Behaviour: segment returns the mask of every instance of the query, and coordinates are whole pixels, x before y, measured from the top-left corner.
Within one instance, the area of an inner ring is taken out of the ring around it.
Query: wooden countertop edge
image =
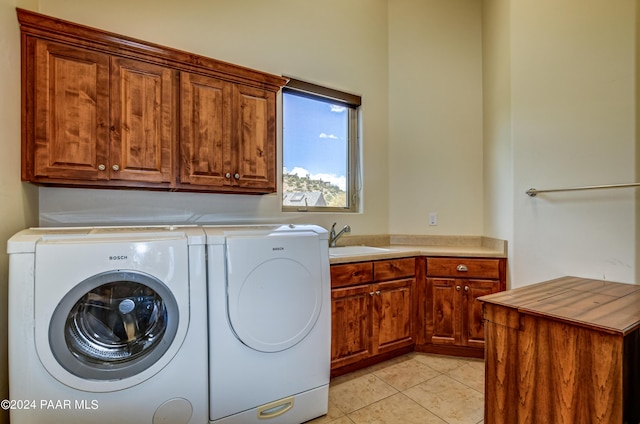
[[[582,291],[578,284],[584,284],[595,283],[623,285],[629,286],[627,292],[608,302],[638,304],[637,300],[640,300],[640,286],[629,284],[597,280],[570,276],[566,276],[555,279],[477,298],[482,302],[515,310],[520,314],[555,320],[586,328],[597,329],[610,334],[625,336],[640,327],[640,309],[632,311],[626,317],[618,319],[619,325],[614,326],[611,318],[608,326],[603,320],[591,319],[579,319],[605,305],[600,305],[584,313],[579,313],[572,316],[551,311],[547,309],[537,308],[544,300],[571,292],[577,293]],[[612,314],[605,314],[605,318],[610,318]],[[621,310],[615,307],[616,312]],[[594,295],[599,294],[594,291]]]

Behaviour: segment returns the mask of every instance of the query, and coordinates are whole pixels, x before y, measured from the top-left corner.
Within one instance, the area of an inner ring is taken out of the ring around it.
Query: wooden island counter
[[[640,285],[634,285],[574,277],[564,277],[549,281],[482,297],[485,335],[485,423],[498,424],[528,423],[581,424],[598,423],[607,424],[640,422]]]

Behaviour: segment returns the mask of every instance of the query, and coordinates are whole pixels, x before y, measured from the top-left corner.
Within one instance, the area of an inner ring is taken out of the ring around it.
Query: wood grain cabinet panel
[[[276,192],[276,94],[287,80],[281,77],[35,13],[17,8],[22,38],[22,87],[23,91],[22,136],[22,180],[41,184],[80,187],[125,188],[262,194]]]
[[[234,84],[220,79],[186,72],[182,72],[180,89],[181,107],[181,153],[179,186],[192,189],[205,190],[262,192],[267,193],[276,191],[275,155],[275,92]]]
[[[375,291],[373,318],[373,322],[378,324],[372,328],[378,333],[374,333],[373,338],[377,343],[374,350],[375,354],[380,354],[413,344],[412,305],[412,295],[414,279],[405,279],[376,284]]]
[[[35,100],[34,116],[28,118],[35,123],[35,146],[26,147],[27,152],[33,151],[33,179],[39,182],[73,181],[78,184],[104,183],[117,180],[135,182],[170,183],[172,175],[171,151],[175,136],[172,125],[175,111],[173,93],[174,73],[171,69],[130,59],[124,59],[93,51],[44,40],[31,38],[27,45],[35,45],[35,57],[29,55],[28,66],[35,60],[34,88]],[[32,156],[28,152],[24,169],[31,169],[28,158]]]
[[[459,297],[455,290],[457,284],[455,279],[439,279],[433,278],[428,280],[431,307],[430,310],[432,316],[430,334],[430,342],[434,344],[455,344],[460,342],[461,334],[460,304]]]
[[[230,178],[226,178],[225,174],[231,171],[230,131],[231,119],[231,84],[219,79],[185,72],[181,72],[181,140],[180,183],[204,186],[221,187],[230,184]]]
[[[372,355],[371,330],[372,309],[373,305],[371,301],[371,287],[367,285],[332,289],[332,339],[331,348],[332,368],[339,368],[366,359]]]
[[[333,265],[330,267],[331,283],[332,288],[368,283],[373,282],[373,262],[361,262],[359,263],[353,263],[337,265]]]
[[[379,281],[409,277],[414,276],[415,272],[416,262],[415,258],[405,258],[401,259],[397,259],[374,262],[374,280]]]
[[[49,41],[31,38],[26,43],[26,54],[29,59],[26,65],[39,84],[28,84],[24,93],[26,105],[34,105],[23,118],[28,120],[23,136],[29,141],[23,148],[23,179],[27,178],[37,181],[60,180],[104,180],[108,178],[108,170],[99,170],[99,164],[108,164],[109,122],[109,55]]]
[[[412,349],[414,342],[414,306],[413,293],[415,285],[415,258],[331,265],[332,294],[332,374],[335,375],[353,370]]]
[[[176,77],[176,71],[169,68],[134,60],[115,57],[111,58],[111,119],[110,158],[108,166],[111,180],[122,180],[155,183],[171,183],[173,178],[172,159],[172,149],[175,144],[176,131],[174,124],[177,109],[175,105],[174,92]]]
[[[609,424],[640,423],[640,368],[637,361],[640,356],[640,288],[636,285],[586,279],[577,277],[564,277],[553,280],[483,297],[486,338],[485,377],[485,422],[497,424],[528,423],[572,424],[577,423]]]
[[[425,334],[416,349],[420,351],[476,357],[484,357],[484,323],[482,313],[482,304],[477,299],[482,296],[505,290],[505,273],[506,259],[450,258],[426,258],[426,279],[425,292],[420,296],[426,307],[418,309],[424,311],[424,328]]]
[[[233,158],[232,173],[232,184],[240,187],[269,192],[276,192],[275,146],[276,142],[276,113],[275,109],[276,99],[275,93],[241,85],[233,85],[233,109],[234,116],[232,121],[235,125],[235,129],[232,133]]]

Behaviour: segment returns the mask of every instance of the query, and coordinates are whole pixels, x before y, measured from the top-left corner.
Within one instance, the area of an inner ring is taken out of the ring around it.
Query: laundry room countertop
[[[348,235],[340,239],[336,248],[330,248],[330,264],[335,264],[407,257],[422,256],[472,257],[507,258],[507,241],[479,236],[452,236],[394,235],[352,236]],[[366,246],[359,252],[357,246]],[[352,248],[341,251],[342,246]]]

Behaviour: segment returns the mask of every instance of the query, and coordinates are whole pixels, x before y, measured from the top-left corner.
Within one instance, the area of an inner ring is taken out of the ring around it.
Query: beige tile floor
[[[415,352],[331,380],[329,394],[329,410],[327,415],[308,422],[309,424],[483,424],[484,402],[484,364],[483,360],[419,353]]]

